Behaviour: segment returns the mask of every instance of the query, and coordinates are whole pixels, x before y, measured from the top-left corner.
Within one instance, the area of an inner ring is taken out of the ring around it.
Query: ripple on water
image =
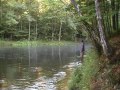
[[[33,82],[31,84],[29,83],[26,87],[22,87],[15,85],[11,85],[9,88],[9,89],[4,88],[6,89],[2,88],[4,89],[0,89],[1,90],[57,90],[58,89],[56,84],[58,84],[56,83],[62,80],[66,77],[66,72],[60,71],[62,72],[59,72],[53,75],[53,77],[49,78],[45,76],[43,76],[37,79]],[[72,62],[74,63],[69,63],[69,64],[63,67],[64,68],[73,68],[82,64],[78,62]],[[19,81],[26,81],[26,79],[16,79]]]
[[[36,82],[33,83],[33,85],[27,87],[23,90],[57,90],[56,83],[61,80],[65,78],[66,74],[66,72],[59,72],[56,74],[54,74],[52,78],[47,78],[44,76],[37,79]]]

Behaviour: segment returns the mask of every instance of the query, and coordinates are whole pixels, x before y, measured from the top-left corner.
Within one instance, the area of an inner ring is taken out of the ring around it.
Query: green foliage
[[[6,16],[6,20],[7,19],[5,24],[10,26],[13,25],[18,24],[17,19],[16,21],[16,17],[14,13],[15,12],[10,11],[8,13],[7,11],[5,18]]]
[[[59,36],[60,28],[60,24],[62,21],[61,34],[61,40],[73,40],[74,34],[74,29],[76,29],[76,25],[74,24],[75,20],[72,18],[71,12],[66,11],[65,9],[66,7],[61,1],[57,0],[39,0],[41,1],[33,0],[2,0],[0,3],[0,21],[1,19],[0,26],[0,38],[4,39],[15,40],[27,40],[29,36],[29,32],[30,34],[30,39],[33,40],[36,38],[39,40],[58,40]],[[29,25],[30,23],[30,27]],[[30,33],[29,31],[30,29]]]
[[[75,30],[76,30],[76,26],[72,19],[72,18],[69,17],[68,20],[68,26]]]
[[[69,89],[72,90],[90,90],[90,84],[92,80],[92,77],[93,79],[98,72],[99,68],[98,58],[96,52],[92,50],[91,50],[85,55],[87,55],[84,59],[84,61],[82,65],[83,66],[78,67],[74,72],[72,76],[70,81],[69,82]]]

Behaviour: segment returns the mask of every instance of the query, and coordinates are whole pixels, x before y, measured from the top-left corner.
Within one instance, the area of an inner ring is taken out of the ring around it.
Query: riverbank
[[[82,66],[78,67],[73,73],[70,80],[69,81],[69,90],[90,90],[90,84],[92,79],[97,73],[99,69],[98,57],[95,51],[96,50],[91,50],[88,52],[86,52],[86,57],[84,59],[84,63],[83,61]]]
[[[114,49],[114,53],[112,54],[111,59],[106,58],[104,55],[101,55],[99,60],[100,62],[100,69],[96,77],[93,79],[91,84],[92,88],[91,90],[97,90],[95,89],[102,90],[120,90],[120,36],[117,36],[115,37],[111,39],[110,38],[110,43],[113,49]]]
[[[19,47],[25,47],[29,45],[30,46],[34,46],[32,47],[37,46],[42,46],[46,45],[55,46],[59,46],[72,45],[75,43],[71,41],[6,41],[0,40],[0,47],[4,46],[8,46]]]
[[[78,68],[74,71],[72,76],[69,82],[69,90],[120,90],[120,40],[120,36],[119,36],[112,38],[110,41],[110,43],[114,50],[114,54],[112,55],[111,60],[107,59],[104,55],[102,55],[98,57],[95,51],[90,51],[87,53],[87,57],[83,59],[85,60],[84,61],[81,67]]]

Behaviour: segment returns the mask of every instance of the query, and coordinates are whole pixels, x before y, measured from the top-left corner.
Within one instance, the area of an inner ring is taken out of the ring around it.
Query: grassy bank
[[[90,90],[91,87],[90,84],[92,80],[96,75],[99,69],[98,57],[97,56],[96,52],[93,50],[89,50],[91,51],[87,52],[87,55],[84,59],[84,61],[81,67],[79,67],[74,71],[72,76],[69,82],[69,90]]]
[[[0,46],[2,47],[3,46],[7,46],[20,47],[24,47],[29,45],[30,46],[41,46],[46,45],[57,46],[70,45],[74,44],[74,42],[70,41],[72,42],[68,41],[59,41],[61,42],[57,41],[6,41],[0,40]]]
[[[120,36],[115,36],[117,37],[111,38],[110,43],[113,48],[114,52],[111,56],[109,60],[105,55],[98,56],[100,57],[98,58],[97,59],[97,55],[95,51],[90,51],[87,53],[87,57],[84,60],[83,65],[75,70],[72,76],[70,81],[69,82],[69,90],[120,90]]]

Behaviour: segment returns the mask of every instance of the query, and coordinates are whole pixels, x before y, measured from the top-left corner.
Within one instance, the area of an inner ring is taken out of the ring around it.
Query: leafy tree
[[[75,13],[78,13],[79,20],[81,24],[85,27],[86,33],[87,31],[90,38],[91,38],[94,43],[94,44],[99,52],[102,50],[103,50],[105,55],[108,56],[112,54],[112,50],[109,44],[108,39],[116,33],[116,32],[119,33],[119,27],[118,22],[117,20],[119,20],[118,16],[119,10],[118,5],[119,7],[120,2],[116,0],[103,0],[98,2],[99,6],[98,9],[97,6],[94,2],[94,0],[85,0],[87,1],[80,0],[82,1],[76,0],[71,0],[71,4],[68,6],[69,10],[70,11],[74,11],[74,15],[78,15]],[[100,15],[101,20],[96,18],[96,12],[98,16]],[[96,22],[101,22],[102,32],[100,31],[100,27],[99,23]],[[116,10],[114,9],[114,11],[112,10],[113,6],[114,6],[115,9],[117,6],[117,9]],[[94,10],[96,9],[98,10],[99,13],[98,13]],[[103,47],[103,42],[105,39],[104,45]],[[112,5],[112,4],[116,3],[115,5]],[[115,16],[116,14],[116,18],[115,20]],[[112,3],[113,1],[114,3]],[[98,27],[99,25],[99,29]],[[115,21],[116,20],[116,23]]]

